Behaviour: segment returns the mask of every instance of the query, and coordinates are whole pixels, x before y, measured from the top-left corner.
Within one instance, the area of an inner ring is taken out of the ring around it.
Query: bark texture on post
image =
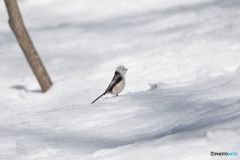
[[[20,11],[16,0],[4,0],[5,2],[9,17],[9,25],[16,37],[21,48],[24,53],[26,58],[40,85],[42,89],[42,92],[45,92],[51,87],[52,83],[45,68],[44,67],[42,62],[36,50],[24,25]]]

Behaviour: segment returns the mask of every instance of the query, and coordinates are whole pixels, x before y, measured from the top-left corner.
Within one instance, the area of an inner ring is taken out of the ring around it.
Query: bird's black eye
[[[124,68],[123,70],[125,70]]]

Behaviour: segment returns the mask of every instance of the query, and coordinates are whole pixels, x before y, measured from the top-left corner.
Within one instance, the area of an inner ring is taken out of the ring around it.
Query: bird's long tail
[[[102,96],[106,94],[106,92],[104,92],[104,93],[94,100],[91,104],[92,104],[102,97]]]

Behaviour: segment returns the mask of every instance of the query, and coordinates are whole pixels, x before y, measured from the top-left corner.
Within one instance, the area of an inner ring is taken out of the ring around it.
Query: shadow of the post
[[[25,86],[21,85],[13,85],[11,88],[13,89],[26,91],[27,92],[41,93],[43,92],[39,89],[33,90],[31,90],[27,89]]]

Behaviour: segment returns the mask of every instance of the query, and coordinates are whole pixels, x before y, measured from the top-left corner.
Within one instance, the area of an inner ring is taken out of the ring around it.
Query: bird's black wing
[[[113,88],[122,80],[122,77],[120,73],[116,71],[114,76],[111,82],[105,92],[106,93],[111,93]]]

